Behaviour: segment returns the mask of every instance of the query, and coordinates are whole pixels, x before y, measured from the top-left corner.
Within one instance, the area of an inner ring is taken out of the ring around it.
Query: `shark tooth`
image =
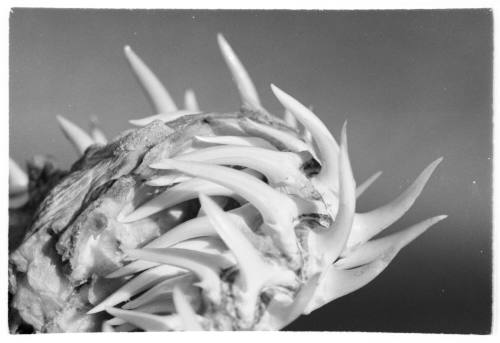
[[[285,254],[292,256],[296,255],[298,250],[297,243],[292,223],[294,219],[298,216],[297,209],[297,204],[290,198],[275,190],[265,183],[258,179],[240,171],[231,168],[195,162],[180,161],[172,159],[166,159],[149,167],[156,169],[174,169],[196,177],[200,177],[219,184],[230,189],[245,199],[258,209],[263,218],[264,223],[262,228],[268,232],[276,243]],[[207,193],[200,190],[200,193]]]
[[[354,217],[356,200],[355,191],[355,182],[352,173],[347,149],[346,122],[342,129],[340,152],[338,156],[339,174],[339,208],[332,226],[329,230],[317,234],[317,249],[323,254],[323,258],[327,264],[333,263],[343,250],[350,233]]]
[[[338,144],[325,125],[318,117],[305,106],[289,95],[274,85],[271,85],[271,89],[277,98],[285,108],[293,114],[296,118],[313,136],[318,149],[322,165],[321,172],[317,175],[317,179],[334,190],[338,189],[337,181],[338,159],[338,153],[339,149]]]
[[[185,109],[189,111],[196,112],[200,112],[198,103],[196,97],[195,92],[191,89],[189,89],[185,91],[184,98]]]
[[[274,127],[262,124],[254,121],[248,118],[244,118],[241,123],[242,128],[249,134],[260,137],[268,141],[279,148],[284,147],[279,150],[283,150],[285,149],[293,152],[310,151],[310,146],[303,141],[299,139],[295,136],[287,132]]]
[[[156,299],[160,296],[166,293],[171,293],[173,289],[177,284],[182,283],[191,282],[195,280],[194,276],[190,273],[185,273],[165,280],[157,284],[136,298],[126,303],[122,308],[125,309],[134,309],[146,304]]]
[[[175,276],[185,272],[183,270],[173,266],[162,265],[146,271],[132,279],[109,296],[96,306],[87,312],[87,314],[93,314],[105,310],[106,308],[114,306],[122,302],[127,300],[134,295],[148,289],[156,284],[174,276]]]
[[[191,153],[175,157],[175,160],[201,162],[222,165],[238,165],[253,169],[265,175],[272,184],[292,183],[305,176],[301,173],[301,166],[305,163],[307,156],[289,152],[281,152],[255,147],[248,147],[227,145],[225,146],[219,146],[202,149]]]
[[[344,257],[337,261],[335,264],[338,268],[347,269],[352,268],[369,263],[377,259],[386,251],[390,249],[400,250],[414,240],[432,226],[448,217],[445,215],[442,215],[430,218],[399,232],[377,239],[365,243],[357,246],[350,250],[344,253]]]
[[[59,115],[56,117],[63,132],[66,137],[74,147],[79,154],[83,154],[88,147],[94,144],[94,140],[83,130],[73,123],[67,119]]]
[[[239,298],[240,302],[244,303],[240,308],[240,314],[247,322],[251,322],[255,313],[255,308],[257,303],[257,299],[262,288],[270,284],[291,284],[295,279],[295,275],[290,271],[281,271],[265,262],[261,253],[251,242],[242,231],[237,222],[233,222],[229,216],[212,200],[204,194],[200,194],[200,202],[206,213],[213,227],[235,256],[238,263],[238,267],[240,272],[236,282],[241,289],[242,294]]]
[[[258,109],[262,108],[259,97],[252,80],[251,79],[243,65],[231,47],[220,32],[217,36],[218,43],[223,57],[232,75],[234,81],[237,87],[243,104],[252,108]]]
[[[9,195],[16,194],[25,192],[28,190],[28,186],[29,180],[28,176],[16,162],[11,158],[9,160]]]
[[[167,233],[161,236],[144,246],[144,248],[162,248],[173,247],[199,251],[201,252],[213,254],[219,253],[223,253],[226,249],[223,243],[215,239],[210,239],[207,237],[203,237],[203,235],[197,236],[193,233],[192,235],[187,234],[185,237],[190,237],[183,241],[175,239],[179,236],[173,237],[170,236],[164,237],[169,231]],[[158,266],[158,263],[141,260],[135,260],[107,275],[106,278],[116,278],[138,273],[150,268]],[[207,221],[206,226],[210,226]],[[215,235],[215,231],[211,234]],[[212,230],[211,228],[206,230]]]
[[[108,141],[104,133],[100,129],[98,124],[98,120],[96,116],[91,116],[90,121],[90,133],[94,143],[102,145],[106,145]]]
[[[129,46],[124,46],[124,53],[135,75],[153,104],[157,113],[164,113],[177,111],[177,107],[166,89],[155,75],[150,69],[137,55]]]
[[[136,249],[127,250],[126,253],[131,257],[164,264],[171,265],[191,271],[199,277],[200,281],[198,284],[204,291],[208,298],[216,304],[220,303],[220,275],[221,271],[231,266],[231,263],[227,259],[220,255],[209,254],[191,250],[175,248],[154,249],[148,248]]]
[[[402,193],[395,199],[389,203],[372,211],[364,213],[357,213],[354,218],[353,225],[347,246],[349,248],[361,243],[365,242],[392,224],[404,215],[408,211],[420,194],[436,167],[443,159],[439,158],[426,167],[412,184]]]
[[[197,197],[199,192],[202,191],[208,194],[215,195],[234,196],[234,192],[231,190],[216,183],[199,178],[194,178],[175,185],[138,207],[132,212],[128,214],[119,216],[118,220],[123,223],[130,223],[150,216],[180,203]]]

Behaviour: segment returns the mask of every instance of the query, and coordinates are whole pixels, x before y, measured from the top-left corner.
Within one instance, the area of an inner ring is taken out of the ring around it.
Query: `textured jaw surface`
[[[342,128],[339,145],[324,123],[308,108],[276,86],[270,88],[286,111],[282,120],[264,109],[254,85],[240,60],[223,36],[218,35],[218,43],[240,95],[243,108],[235,113],[201,112],[193,90],[186,90],[183,108],[178,108],[167,90],[151,70],[129,46],[124,49],[127,60],[154,107],[156,115],[130,121],[139,128],[127,131],[109,142],[94,120],[90,135],[63,117],[57,117],[62,131],[81,157],[68,172],[26,173],[11,159],[9,177],[11,218],[18,219],[24,237],[11,251],[9,268],[10,308],[14,314],[10,324],[14,333],[20,325],[30,324],[35,332],[86,331],[254,330],[279,330],[297,318],[367,284],[384,270],[400,250],[446,216],[435,216],[404,230],[380,238],[376,236],[404,215],[414,203],[441,159],[432,162],[403,193],[390,203],[365,213],[356,213],[356,201],[382,173],[378,172],[357,186],[348,151],[346,125]]]

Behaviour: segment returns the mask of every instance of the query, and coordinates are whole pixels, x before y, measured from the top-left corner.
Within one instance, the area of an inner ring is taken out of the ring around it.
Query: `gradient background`
[[[38,153],[51,153],[66,168],[77,156],[59,131],[54,115],[61,114],[83,127],[87,127],[89,115],[98,115],[105,131],[112,136],[129,127],[127,120],[153,113],[122,55],[122,47],[129,43],[160,77],[180,106],[185,88],[193,87],[203,110],[231,111],[239,107],[239,98],[216,45],[216,32],[223,32],[241,58],[256,83],[265,106],[272,112],[281,114],[282,110],[267,86],[273,82],[306,104],[310,104],[338,138],[343,120],[349,119],[348,130],[350,153],[356,180],[363,180],[376,171],[383,170],[384,174],[359,201],[359,211],[369,210],[392,199],[409,184],[428,163],[441,156],[445,158],[411,211],[391,228],[397,230],[437,214],[448,214],[449,218],[429,231],[401,253],[383,274],[366,287],[326,306],[292,324],[289,330],[340,330],[469,333],[489,333],[491,324],[492,144],[492,14],[489,10],[304,12],[280,11],[120,11],[15,9],[10,17],[10,153],[17,161],[23,161]]]

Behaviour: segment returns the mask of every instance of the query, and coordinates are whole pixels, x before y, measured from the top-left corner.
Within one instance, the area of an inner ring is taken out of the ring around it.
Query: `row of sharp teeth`
[[[298,291],[293,301],[272,300],[264,314],[270,329],[279,329],[303,313],[309,313],[324,304],[364,286],[380,273],[400,250],[432,225],[446,217],[440,216],[428,219],[405,230],[374,240],[370,240],[397,220],[411,207],[441,159],[430,164],[406,191],[389,204],[365,213],[355,213],[356,196],[361,195],[382,173],[376,173],[356,188],[349,160],[345,124],[342,130],[340,147],[320,119],[308,108],[272,84],[271,89],[285,109],[284,122],[301,133],[301,140],[287,132],[246,119],[241,122],[247,132],[259,132],[254,136],[194,137],[195,141],[206,144],[204,149],[196,150],[150,165],[152,169],[178,172],[177,178],[167,175],[148,181],[149,186],[176,185],[129,213],[119,216],[118,221],[128,223],[142,219],[192,198],[199,198],[203,214],[181,224],[140,249],[126,250],[126,255],[136,260],[107,276],[120,277],[139,274],[91,310],[89,314],[105,310],[115,317],[104,324],[103,330],[139,328],[152,331],[177,329],[198,330],[204,328],[205,319],[196,313],[195,299],[198,288],[193,286],[193,279],[211,303],[220,303],[221,271],[237,264],[239,272],[236,283],[241,292],[238,298],[241,303],[242,318],[251,322],[259,294],[266,285],[293,285],[296,277],[292,271],[285,272],[265,259],[249,238],[257,221],[262,220],[261,229],[270,236],[284,255],[292,258],[298,256],[298,244],[294,229],[297,219],[304,214],[325,212],[336,219],[328,230],[312,234],[315,255],[323,269],[312,276]],[[167,123],[182,116],[200,113],[194,92],[186,91],[184,111],[178,109],[168,92],[154,74],[129,47],[125,47],[125,54],[132,68],[155,107],[157,115],[131,121],[133,125],[144,126],[157,119]],[[262,106],[254,85],[242,64],[223,36],[218,35],[218,44],[239,91],[242,105],[267,114]],[[304,162],[304,150],[321,162],[321,171],[308,180],[319,190],[327,205],[325,209],[316,203],[281,193],[276,187],[295,184],[305,177],[299,168]],[[105,144],[105,138],[94,125],[90,136],[68,120],[58,117],[62,130],[80,154],[93,144]],[[209,197],[217,195],[236,197],[244,205],[226,213]],[[11,162],[11,189],[27,188],[27,178],[16,164]],[[157,315],[159,305],[176,313],[167,316]],[[119,308],[113,307],[141,293],[143,294]],[[262,182],[252,170],[263,174],[270,183]],[[236,170],[223,165],[237,165],[250,169]],[[224,245],[215,243],[207,237],[219,238]],[[283,146],[290,152],[280,152]],[[226,246],[231,253],[224,252]]]

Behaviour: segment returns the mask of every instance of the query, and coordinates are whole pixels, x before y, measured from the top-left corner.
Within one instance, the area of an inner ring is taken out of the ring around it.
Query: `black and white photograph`
[[[491,335],[493,318],[493,8],[388,9],[143,9],[131,8],[55,8],[13,7],[8,10],[8,111],[4,126],[8,128],[8,213],[4,241],[8,242],[4,278],[9,335],[90,332],[121,332],[214,331],[362,332]]]

